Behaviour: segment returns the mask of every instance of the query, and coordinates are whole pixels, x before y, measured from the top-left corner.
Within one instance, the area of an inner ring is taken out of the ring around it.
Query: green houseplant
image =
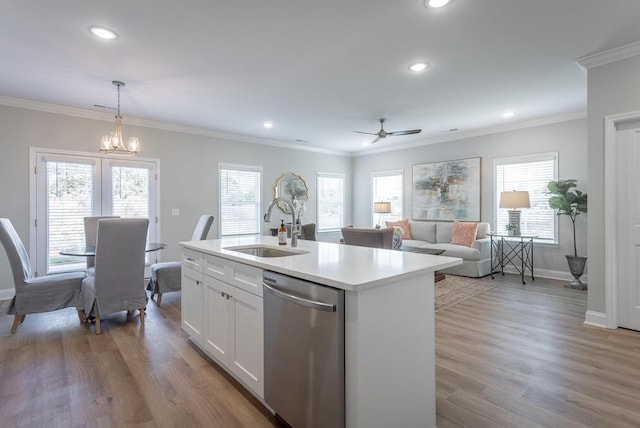
[[[574,255],[566,255],[570,270],[574,278],[566,287],[584,290],[588,289],[579,279],[583,273],[587,257],[582,256],[578,256],[576,241],[576,220],[577,216],[583,213],[587,214],[587,194],[576,189],[577,185],[577,180],[573,179],[565,179],[567,180],[550,181],[547,186],[548,192],[551,196],[548,201],[550,208],[557,210],[557,216],[568,216],[572,223],[573,241]]]

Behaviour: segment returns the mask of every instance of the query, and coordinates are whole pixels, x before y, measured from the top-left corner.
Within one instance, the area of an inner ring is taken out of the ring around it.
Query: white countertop
[[[457,258],[355,246],[313,241],[299,240],[297,247],[291,248],[289,238],[287,246],[277,245],[277,237],[265,236],[252,236],[217,239],[213,240],[180,242],[183,247],[242,263],[345,290],[356,291],[387,284],[397,280],[425,274],[460,264],[463,259]],[[225,249],[229,247],[256,244],[305,253],[281,257],[259,257]]]

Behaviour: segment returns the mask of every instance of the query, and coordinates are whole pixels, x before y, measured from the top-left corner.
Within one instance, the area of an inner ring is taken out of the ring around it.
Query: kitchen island
[[[439,256],[301,240],[296,248],[277,245],[277,238],[261,236],[183,242],[182,326],[189,334],[193,342],[224,367],[260,399],[264,399],[262,272],[266,270],[346,291],[344,295],[344,339],[345,419],[347,427],[435,427],[436,418],[435,405],[434,271],[460,264],[462,259]],[[260,257],[239,252],[239,248],[260,245],[297,253],[281,257]]]

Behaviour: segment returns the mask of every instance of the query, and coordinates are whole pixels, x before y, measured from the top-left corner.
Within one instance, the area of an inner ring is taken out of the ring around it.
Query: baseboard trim
[[[603,328],[607,328],[607,314],[603,313],[587,310],[585,315],[585,319],[584,324]]]
[[[559,280],[564,281],[569,281],[573,280],[573,276],[568,272],[551,270],[543,269],[539,269],[534,267],[534,277],[539,277],[543,278]],[[516,274],[520,274],[512,267],[505,267],[505,273]],[[588,275],[584,275],[580,278],[583,283],[588,284]],[[530,271],[525,274],[525,280],[527,279],[527,275],[530,279],[531,277]]]
[[[13,298],[15,294],[13,288],[9,289],[0,289],[0,301],[5,300],[9,300]]]

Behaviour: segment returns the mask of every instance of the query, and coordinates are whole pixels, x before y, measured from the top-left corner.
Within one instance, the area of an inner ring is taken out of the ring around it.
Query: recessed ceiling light
[[[273,127],[273,124],[274,123],[266,121],[268,122],[264,122],[263,125],[265,128],[269,129]]]
[[[428,8],[440,8],[445,6],[451,3],[454,0],[425,0],[425,6]]]
[[[409,70],[413,71],[414,72],[420,72],[426,70],[429,66],[429,64],[425,62],[417,62],[415,63],[414,63],[409,66]]]
[[[117,34],[113,31],[109,29],[102,27],[95,26],[91,26],[90,28],[89,26],[89,31],[96,36],[102,39],[108,40],[112,40],[118,38]]]
[[[511,118],[515,116],[515,112],[511,111],[505,111],[502,116],[506,119]]]

